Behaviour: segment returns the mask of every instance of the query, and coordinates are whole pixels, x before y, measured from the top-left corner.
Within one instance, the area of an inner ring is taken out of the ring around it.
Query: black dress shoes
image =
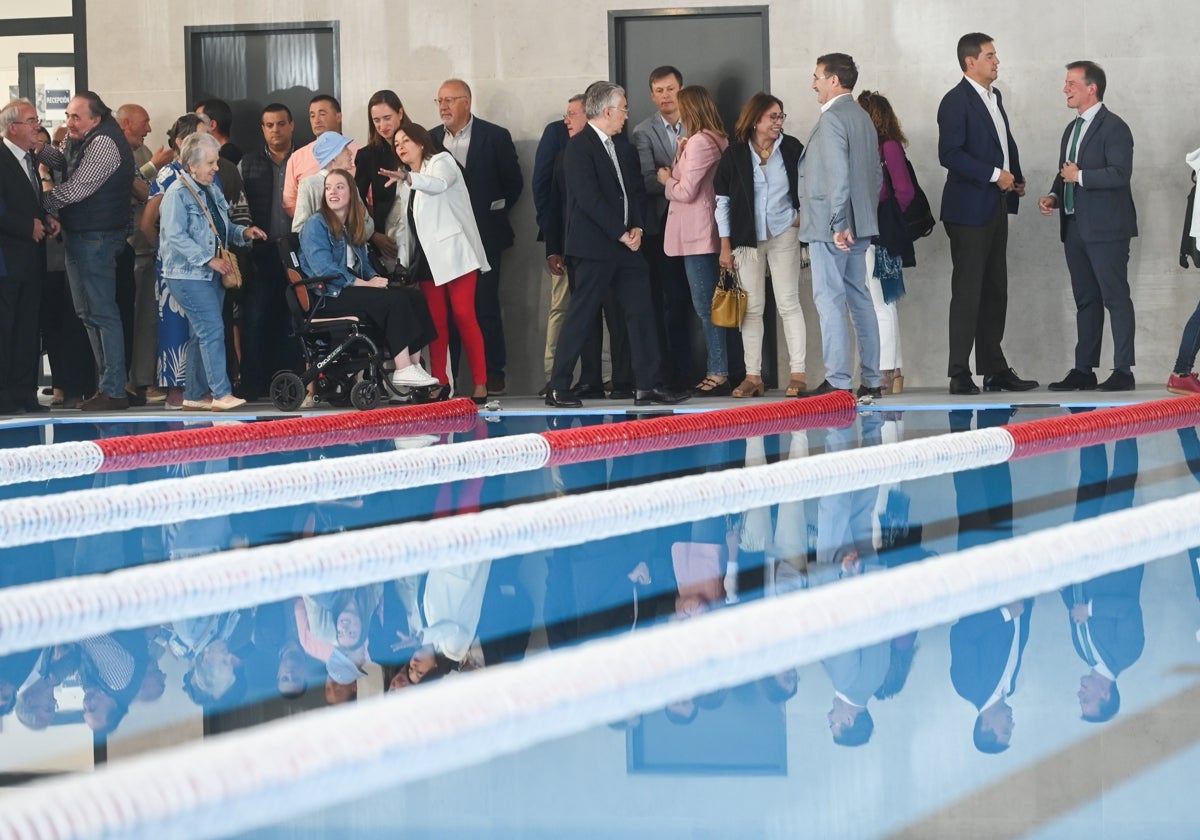
[[[1093,372],[1084,373],[1073,367],[1062,380],[1048,384],[1048,390],[1059,392],[1092,390],[1097,388],[1097,378]]]
[[[851,389],[840,389],[833,386],[827,380],[823,380],[817,387],[800,395],[803,398],[819,396],[843,391],[846,393],[852,393]]]
[[[949,389],[949,393],[953,395],[979,395],[981,391],[969,374],[958,374],[950,378]]]
[[[690,393],[668,390],[660,386],[649,390],[637,389],[634,398],[635,405],[664,404],[669,405],[685,402],[690,398]]]
[[[1012,367],[1002,372],[985,375],[983,379],[983,390],[988,392],[1003,391],[1026,391],[1036,389],[1040,384],[1034,380],[1022,380]]]
[[[29,399],[18,405],[18,409],[30,414],[41,413],[47,413],[51,410],[49,406],[41,403],[34,397],[30,397]]]
[[[1114,370],[1110,377],[1096,386],[1097,390],[1109,392],[1118,391],[1130,391],[1135,389],[1135,381],[1133,373]]]
[[[578,399],[571,395],[570,391],[554,389],[549,389],[545,396],[545,405],[560,408],[578,408],[582,406],[582,402]]]
[[[861,399],[865,397],[869,397],[873,399],[882,399],[882,387],[874,387],[874,388],[861,384],[855,393],[857,398]]]
[[[621,389],[615,388],[608,393],[608,398],[612,400],[631,400],[635,398],[634,390],[621,388]]]
[[[590,399],[595,398],[602,399],[606,396],[603,389],[600,385],[580,383],[571,388],[570,394],[577,399]]]

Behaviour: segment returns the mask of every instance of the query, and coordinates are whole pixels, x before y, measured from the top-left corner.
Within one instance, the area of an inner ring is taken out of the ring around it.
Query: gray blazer
[[[832,106],[820,116],[806,144],[799,163],[800,240],[806,242],[833,242],[835,232],[849,228],[857,241],[878,235],[877,210],[882,182],[877,133],[870,117],[849,95],[836,100]]]
[[[673,133],[665,124],[657,111],[633,129],[631,138],[637,152],[647,200],[644,234],[657,235],[663,233],[663,223],[669,203],[664,194],[664,188],[657,178],[657,168],[673,166],[676,154],[676,142]]]

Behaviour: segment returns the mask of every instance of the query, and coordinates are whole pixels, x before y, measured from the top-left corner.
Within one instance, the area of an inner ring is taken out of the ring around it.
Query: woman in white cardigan
[[[405,182],[411,189],[408,209],[409,229],[414,234],[408,273],[419,282],[437,329],[437,339],[430,344],[431,372],[443,386],[447,386],[448,319],[451,313],[466,352],[475,385],[473,397],[477,403],[485,403],[487,372],[483,341],[475,311],[475,289],[479,274],[489,269],[461,170],[452,155],[442,150],[423,127],[414,123],[405,123],[394,135],[396,151],[405,168],[401,170],[380,170],[394,182]]]

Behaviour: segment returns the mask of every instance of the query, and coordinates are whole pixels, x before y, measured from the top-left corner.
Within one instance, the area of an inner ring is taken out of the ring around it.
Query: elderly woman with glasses
[[[737,268],[748,297],[742,329],[746,379],[731,392],[738,398],[763,396],[765,389],[761,374],[766,268],[770,267],[774,294],[788,349],[791,373],[785,394],[791,397],[802,396],[806,389],[805,361],[807,332],[798,294],[802,255],[798,236],[798,165],[804,144],[783,132],[783,102],[770,94],[758,92],[744,105],[735,128],[735,141],[724,151],[715,176],[717,230],[720,237],[719,265],[727,270]]]

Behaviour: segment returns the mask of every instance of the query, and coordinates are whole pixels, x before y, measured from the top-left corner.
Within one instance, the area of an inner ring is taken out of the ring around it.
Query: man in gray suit
[[[691,387],[696,379],[692,376],[688,333],[688,325],[693,313],[689,288],[681,257],[668,257],[663,250],[663,236],[669,203],[656,174],[661,167],[673,167],[680,140],[686,137],[676,96],[683,85],[682,73],[673,66],[665,65],[650,71],[649,86],[656,112],[632,129],[631,139],[637,151],[647,200],[643,252],[650,265],[651,294],[659,336],[660,353],[663,377],[679,387]]]
[[[820,320],[826,378],[809,396],[851,389],[852,354],[847,309],[854,323],[860,358],[861,380],[858,396],[881,397],[880,348],[878,325],[867,286],[865,254],[873,236],[878,235],[877,210],[882,180],[877,133],[870,117],[854,100],[851,94],[859,73],[850,55],[833,53],[818,57],[811,87],[822,110],[799,162],[800,240],[809,243],[814,297]]]
[[[1047,216],[1060,209],[1060,230],[1076,306],[1077,336],[1075,364],[1063,380],[1049,384],[1051,391],[1093,390],[1112,391],[1132,390],[1136,384],[1133,376],[1135,319],[1128,278],[1130,239],[1137,235],[1136,213],[1130,186],[1133,161],[1134,141],[1128,125],[1102,103],[1107,80],[1103,69],[1089,60],[1069,63],[1064,88],[1067,104],[1079,114],[1065,129],[1060,146],[1060,169],[1049,194],[1039,200],[1039,210]],[[1099,365],[1105,309],[1110,313],[1114,347],[1114,369],[1111,376],[1099,385],[1093,368]]]

